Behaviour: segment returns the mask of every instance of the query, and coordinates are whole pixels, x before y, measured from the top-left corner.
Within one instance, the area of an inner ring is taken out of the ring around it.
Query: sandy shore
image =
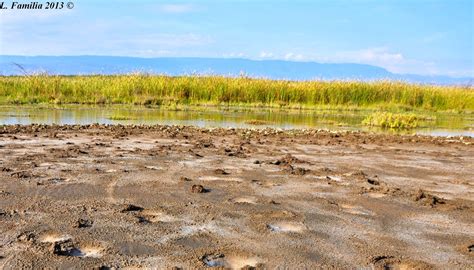
[[[474,138],[439,138],[424,136],[397,136],[309,130],[296,131],[213,129],[161,126],[31,126],[0,126],[0,269],[34,268],[177,268],[192,269],[213,266],[237,269],[244,267],[262,269],[368,268],[393,269],[429,269],[434,268],[473,269],[474,259]]]

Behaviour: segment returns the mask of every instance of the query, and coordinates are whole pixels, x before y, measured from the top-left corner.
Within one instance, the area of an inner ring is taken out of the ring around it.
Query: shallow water
[[[190,125],[202,127],[209,127],[260,128],[269,127],[285,129],[304,128],[313,128],[335,130],[359,130],[386,133],[421,134],[439,136],[455,136],[459,135],[474,137],[474,114],[434,114],[436,120],[426,122],[426,127],[400,131],[366,127],[361,124],[362,120],[372,112],[368,111],[320,110],[296,110],[292,111],[273,109],[243,109],[235,108],[229,109],[207,108],[203,109],[171,110],[138,106],[98,106],[68,105],[57,107],[33,106],[0,106],[0,124],[89,124],[93,123],[108,124],[156,124],[179,125]],[[257,120],[259,124],[251,123]]]

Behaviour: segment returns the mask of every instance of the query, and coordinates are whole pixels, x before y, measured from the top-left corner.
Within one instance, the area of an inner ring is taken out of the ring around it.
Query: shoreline
[[[374,132],[355,130],[335,130],[311,128],[286,129],[269,127],[263,127],[257,126],[252,128],[216,127],[200,127],[189,125],[137,124],[101,124],[96,123],[92,124],[26,124],[0,125],[0,134],[7,134],[36,133],[56,131],[60,132],[87,131],[118,132],[122,131],[131,132],[139,132],[143,131],[150,132],[157,132],[163,134],[170,132],[175,132],[176,134],[187,132],[208,133],[214,135],[240,135],[245,137],[260,136],[276,136],[280,135],[286,137],[291,136],[295,137],[314,136],[331,136],[339,138],[346,136],[352,139],[357,138],[369,137],[373,139],[378,139],[382,141],[388,139],[405,142],[423,142],[460,143],[469,145],[474,143],[474,137],[466,136],[437,136],[418,134],[389,134]]]

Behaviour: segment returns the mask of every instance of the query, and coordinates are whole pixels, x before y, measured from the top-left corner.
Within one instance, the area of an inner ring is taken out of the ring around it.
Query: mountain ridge
[[[348,63],[334,63],[300,62],[280,60],[255,60],[239,58],[176,57],[168,57],[148,58],[124,56],[99,56],[91,55],[69,56],[34,56],[0,55],[0,75],[4,76],[30,74],[43,72],[56,75],[81,75],[102,74],[107,75],[140,72],[155,74],[164,74],[173,76],[199,74],[204,75],[244,76],[263,78],[289,80],[360,80],[367,81],[384,79],[417,83],[468,85],[474,80],[470,77],[454,77],[438,75],[397,74],[380,67],[366,64]]]

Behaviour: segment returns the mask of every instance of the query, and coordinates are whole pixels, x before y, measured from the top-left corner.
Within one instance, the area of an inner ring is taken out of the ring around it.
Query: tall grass
[[[381,107],[392,106],[409,109],[416,108],[437,110],[474,111],[474,91],[470,88],[411,84],[387,81],[370,82],[328,81],[307,81],[301,82],[244,78],[232,78],[216,76],[206,77],[192,76],[174,77],[140,74],[106,76],[101,75],[87,76],[52,76],[46,75],[24,76],[0,76],[0,104],[34,104],[38,103],[55,104],[130,104],[153,105],[201,105],[205,104],[220,105],[241,105],[287,107],[347,106],[358,107]]]
[[[375,126],[384,128],[397,129],[408,129],[415,128],[419,126],[421,121],[425,121],[430,119],[412,113],[408,114],[393,113],[387,112],[376,112],[369,115],[363,120],[362,124],[369,126]]]

